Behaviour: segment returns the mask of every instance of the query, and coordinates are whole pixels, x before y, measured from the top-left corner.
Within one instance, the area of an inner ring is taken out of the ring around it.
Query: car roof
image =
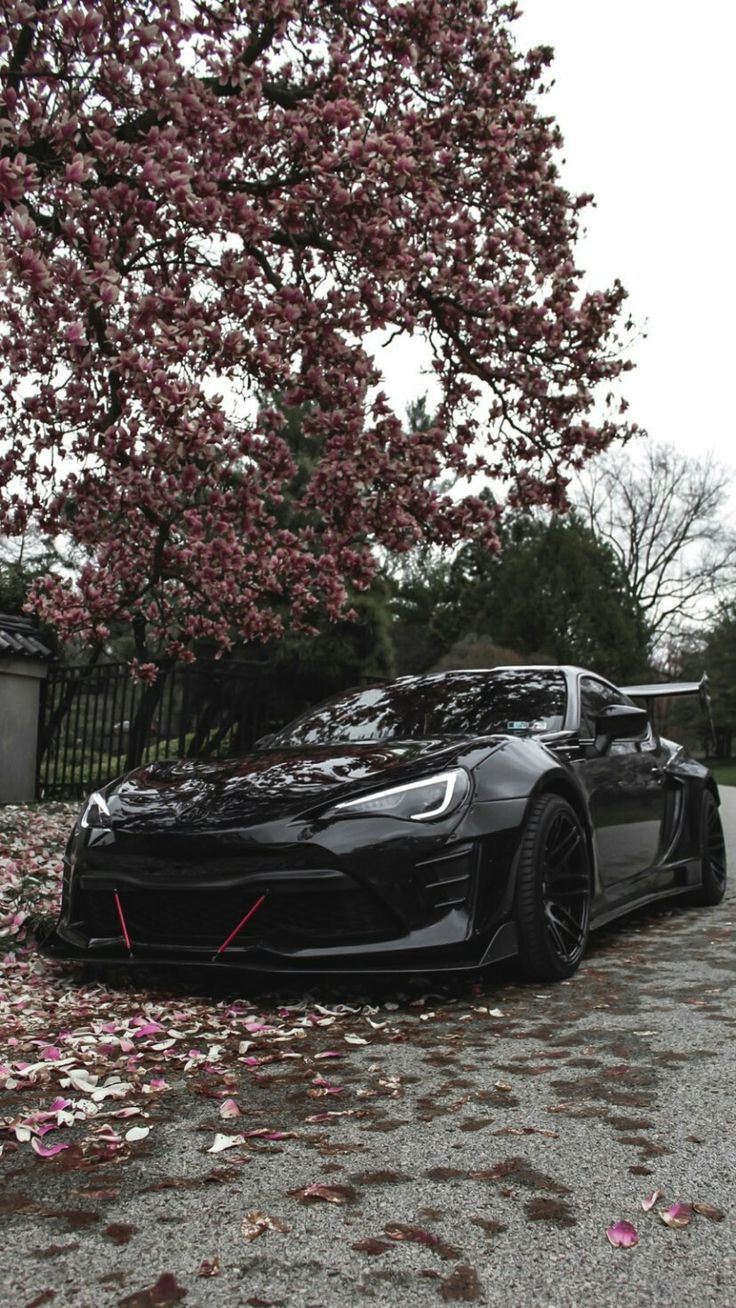
[[[405,674],[395,679],[398,682],[404,682],[439,679],[449,676],[473,674],[482,674],[501,671],[528,672],[545,672],[559,673],[567,677],[576,677],[580,675],[593,676],[605,681],[609,679],[601,675],[577,666],[570,665],[537,664],[535,665],[494,665],[490,667],[445,669],[441,671],[417,674]]]

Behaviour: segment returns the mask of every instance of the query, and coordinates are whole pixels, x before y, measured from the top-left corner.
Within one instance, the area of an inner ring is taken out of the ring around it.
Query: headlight
[[[372,814],[390,816],[418,821],[424,821],[447,815],[460,805],[469,792],[470,784],[467,774],[460,768],[425,779],[378,791],[362,797],[337,804],[332,812],[358,816]]]
[[[112,825],[110,811],[104,796],[99,792],[94,792],[88,798],[80,818],[80,828],[85,829],[110,829]]]

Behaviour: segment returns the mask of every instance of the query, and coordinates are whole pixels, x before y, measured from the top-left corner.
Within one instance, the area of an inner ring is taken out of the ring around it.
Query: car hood
[[[142,825],[199,827],[262,822],[306,812],[320,804],[381,785],[400,783],[455,764],[467,750],[470,742],[444,739],[433,740],[334,744],[258,750],[240,758],[225,760],[185,760],[156,762],[129,773],[106,792],[114,825],[132,828]]]

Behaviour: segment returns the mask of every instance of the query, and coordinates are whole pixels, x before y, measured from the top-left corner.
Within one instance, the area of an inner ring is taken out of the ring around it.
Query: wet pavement
[[[736,888],[721,907],[703,910],[670,904],[597,933],[579,974],[563,985],[533,988],[499,975],[449,984],[419,979],[410,987],[321,986],[309,993],[241,988],[237,996],[168,990],[157,980],[145,993],[121,982],[94,984],[36,961],[21,965],[16,1025],[4,1031],[0,1060],[41,1060],[38,1073],[15,1069],[0,1094],[0,1116],[20,1122],[61,1095],[82,1106],[76,1119],[36,1138],[41,1150],[63,1136],[65,1148],[46,1157],[9,1130],[0,1167],[4,1238],[0,1252],[0,1304],[146,1308],[155,1305],[341,1308],[347,1304],[422,1306],[462,1301],[505,1307],[736,1305],[735,1136]],[[676,1201],[712,1205],[724,1218],[695,1214],[684,1229],[668,1229],[656,1211]],[[619,1218],[634,1223],[640,1242],[632,1249],[611,1248],[605,1230]],[[723,791],[731,867],[736,867],[736,790]],[[648,1213],[640,1201],[655,1189],[663,1194]],[[128,1090],[104,1090],[112,1072]],[[43,1003],[55,1007],[42,1028]]]

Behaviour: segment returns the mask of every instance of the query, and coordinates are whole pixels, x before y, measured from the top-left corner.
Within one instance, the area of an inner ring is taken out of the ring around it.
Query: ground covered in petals
[[[690,1302],[736,1305],[736,1242],[729,1201],[734,1165],[734,938],[732,901],[705,913],[675,907],[640,917],[597,938],[581,973],[570,983],[536,992],[502,975],[450,983],[429,978],[357,988],[356,983],[273,990],[246,978],[227,992],[194,975],[175,982],[159,974],[96,978],[42,960],[27,940],[28,915],[54,906],[71,807],[0,808],[0,1199],[5,1235],[0,1261],[0,1303],[152,1306],[170,1304],[333,1305],[461,1302],[630,1305]],[[725,815],[736,831],[736,804]]]

